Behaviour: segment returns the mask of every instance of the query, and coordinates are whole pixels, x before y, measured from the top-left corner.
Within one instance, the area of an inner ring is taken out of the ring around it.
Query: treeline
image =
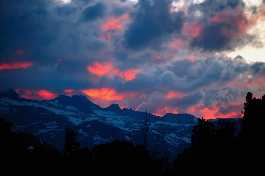
[[[64,151],[60,152],[50,145],[44,143],[32,135],[14,131],[14,125],[0,117],[0,154],[1,166],[7,165],[12,167],[15,170],[19,168],[30,172],[35,169],[44,172],[53,173],[56,171],[62,174],[70,172],[81,173],[87,175],[99,175],[103,173],[111,174],[136,175],[146,174],[159,175],[179,175],[192,173],[201,174],[210,173],[214,175],[221,172],[229,174],[231,170],[238,172],[238,173],[252,168],[252,172],[259,170],[263,170],[264,166],[265,118],[265,95],[261,98],[254,98],[252,94],[248,93],[244,104],[243,117],[239,122],[242,125],[229,120],[221,120],[216,123],[201,119],[198,124],[193,130],[192,141],[192,146],[176,157],[176,160],[172,163],[157,159],[153,156],[142,146],[135,145],[127,142],[115,141],[111,143],[99,145],[91,149],[81,148],[77,140],[75,131],[71,129],[66,129],[65,134],[65,142]]]

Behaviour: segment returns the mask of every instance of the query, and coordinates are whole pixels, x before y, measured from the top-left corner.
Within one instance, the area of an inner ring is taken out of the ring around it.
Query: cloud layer
[[[0,36],[0,77],[1,89],[14,88],[25,98],[36,99],[51,99],[60,94],[72,95],[77,94],[83,94],[103,106],[107,106],[113,103],[118,103],[123,107],[150,111],[158,115],[163,115],[170,112],[177,113],[182,113],[186,112],[207,118],[216,118],[239,117],[244,97],[247,91],[251,91],[259,96],[265,93],[265,59],[260,57],[264,48],[265,40],[261,32],[264,27],[265,11],[265,5],[263,1],[235,0],[143,0],[137,1],[125,0],[121,1],[113,0],[74,0],[64,3],[54,0],[43,1],[39,0],[0,0],[0,33],[5,34]],[[249,57],[242,58],[246,55],[246,48],[252,48],[253,54]],[[259,60],[254,59],[259,55]]]

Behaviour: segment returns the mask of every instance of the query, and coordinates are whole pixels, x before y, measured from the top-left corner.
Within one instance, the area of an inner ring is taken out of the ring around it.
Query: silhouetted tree
[[[70,155],[75,153],[76,152],[80,149],[80,145],[78,141],[77,140],[77,134],[74,129],[69,128],[65,130],[65,139],[64,152],[66,156],[70,156]]]
[[[253,94],[249,92],[246,97],[246,101],[244,105],[243,128],[241,138],[242,145],[244,146],[243,150],[246,158],[248,158],[248,160],[264,160],[265,154],[265,101],[265,94],[261,99],[253,97]]]
[[[149,132],[150,124],[150,115],[147,111],[144,118],[143,129],[143,144],[147,149],[148,147],[149,144],[148,143]]]

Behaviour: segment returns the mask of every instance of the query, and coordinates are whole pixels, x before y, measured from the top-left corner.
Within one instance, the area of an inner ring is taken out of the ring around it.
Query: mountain
[[[118,104],[113,104],[109,106],[110,107],[104,108],[108,111],[117,112],[121,112],[122,110]]]
[[[162,118],[154,115],[128,109],[121,109],[116,103],[106,108],[102,108],[81,95],[69,96],[62,95],[52,100],[43,101],[29,100],[19,97],[15,91],[9,90],[9,91],[0,93],[0,116],[13,122],[16,126],[16,130],[31,133],[37,136],[46,142],[54,145],[59,149],[63,149],[64,139],[64,130],[67,128],[74,128],[78,133],[78,138],[82,146],[87,147],[92,147],[95,145],[109,142],[115,140],[124,140],[132,142],[136,144],[143,144],[145,134],[144,131],[146,119],[148,119],[149,128],[148,137],[148,149],[156,153],[160,153],[162,155],[173,156],[191,144],[192,127],[197,124],[198,120],[195,116],[188,114],[167,114]]]

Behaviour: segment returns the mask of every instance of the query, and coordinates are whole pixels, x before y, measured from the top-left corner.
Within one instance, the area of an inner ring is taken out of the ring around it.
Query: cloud
[[[124,99],[125,99],[125,95],[118,93],[115,89],[109,88],[101,88],[97,89],[87,89],[82,91],[84,94],[93,99],[97,99],[107,101],[120,101]]]
[[[31,67],[32,67],[33,63],[32,62],[28,62],[24,61],[25,62],[21,62],[7,63],[0,63],[0,71],[13,70],[22,70],[27,69]]]
[[[95,20],[104,16],[105,8],[105,7],[103,3],[98,2],[98,3],[95,4],[87,7],[82,13],[81,17],[79,18],[83,21],[91,21]]]
[[[245,15],[243,10],[234,9],[232,10],[228,10],[220,12],[219,12],[214,16],[211,17],[206,23],[203,28],[203,30],[192,42],[192,46],[199,47],[200,47],[206,50],[224,50],[231,49],[242,44],[243,43],[244,45],[243,39],[243,35],[246,39],[247,37],[247,30],[249,27],[249,22],[246,16]],[[241,39],[241,43],[237,41]]]
[[[185,94],[184,94],[181,92],[174,91],[170,91],[165,94],[165,99],[168,100],[173,100],[183,98]]]
[[[203,30],[203,25],[198,22],[185,22],[182,29],[184,35],[185,35],[192,38],[196,38],[200,36],[202,34]]]
[[[101,29],[103,32],[116,31],[123,31],[124,29],[124,21],[125,23],[128,19],[129,21],[129,15],[127,14],[122,15],[117,17],[111,17],[109,18],[101,24]]]
[[[207,114],[211,117],[232,116],[226,113],[241,111],[242,106],[238,105],[248,90],[260,95],[265,92],[264,87],[265,68],[262,57],[262,52],[250,51],[248,47],[244,48],[245,59],[236,56],[243,53],[235,52],[232,58],[228,53],[243,46],[250,46],[263,49],[262,30],[254,30],[254,25],[263,30],[264,6],[246,5],[240,0],[190,0],[186,1],[168,0],[117,1],[101,0],[75,0],[67,4],[59,4],[54,1],[20,0],[0,0],[0,32],[4,34],[0,36],[0,58],[3,70],[0,75],[1,89],[11,88],[29,90],[25,95],[36,99],[40,99],[49,93],[39,90],[45,90],[54,93],[47,96],[51,98],[60,93],[72,95],[86,92],[90,99],[103,106],[118,102],[121,106],[141,110],[147,110],[159,114],[170,112],[184,113],[193,107],[195,115]],[[28,66],[5,65],[24,61],[35,64],[23,71],[7,71],[13,69],[23,69]],[[260,58],[260,63],[245,62],[250,60],[248,56],[256,56]]]
[[[133,15],[132,23],[129,26],[124,36],[125,40],[125,44],[128,48],[133,49],[138,49],[143,47],[152,46],[156,41],[168,36],[169,35],[180,31],[182,24],[182,13],[170,13],[170,7],[171,1],[169,0],[162,1],[158,0],[154,0],[152,1],[139,1],[138,6],[137,4],[137,9]]]
[[[77,92],[75,89],[67,88],[65,89],[64,90],[64,94],[68,96],[72,96],[76,94]]]
[[[131,81],[135,79],[140,71],[139,69],[134,68],[128,69],[123,71],[116,67],[110,62],[98,63],[100,62],[96,62],[91,65],[87,66],[87,71],[91,74],[95,75],[98,77],[111,77],[115,76],[120,78],[126,81]]]
[[[132,92],[126,91],[128,92],[123,91],[119,91],[113,88],[109,87],[101,87],[97,88],[93,88],[85,89],[81,90],[81,94],[82,93],[95,102],[100,105],[104,107],[108,106],[114,103],[118,103],[121,107],[130,107],[132,106],[131,102],[132,103],[135,96],[139,95],[139,93],[131,91]]]
[[[190,113],[193,113],[200,114],[200,117],[204,117],[202,118],[207,119],[226,118],[240,118],[242,116],[240,112],[236,111],[236,112],[231,111],[229,112],[222,112],[220,108],[221,107],[217,105],[207,106],[203,106],[199,104],[194,106],[193,106],[188,109],[189,114]]]
[[[16,92],[22,97],[26,99],[39,100],[50,100],[56,98],[58,95],[55,93],[48,90],[42,89],[38,90],[22,89],[17,89]]]

